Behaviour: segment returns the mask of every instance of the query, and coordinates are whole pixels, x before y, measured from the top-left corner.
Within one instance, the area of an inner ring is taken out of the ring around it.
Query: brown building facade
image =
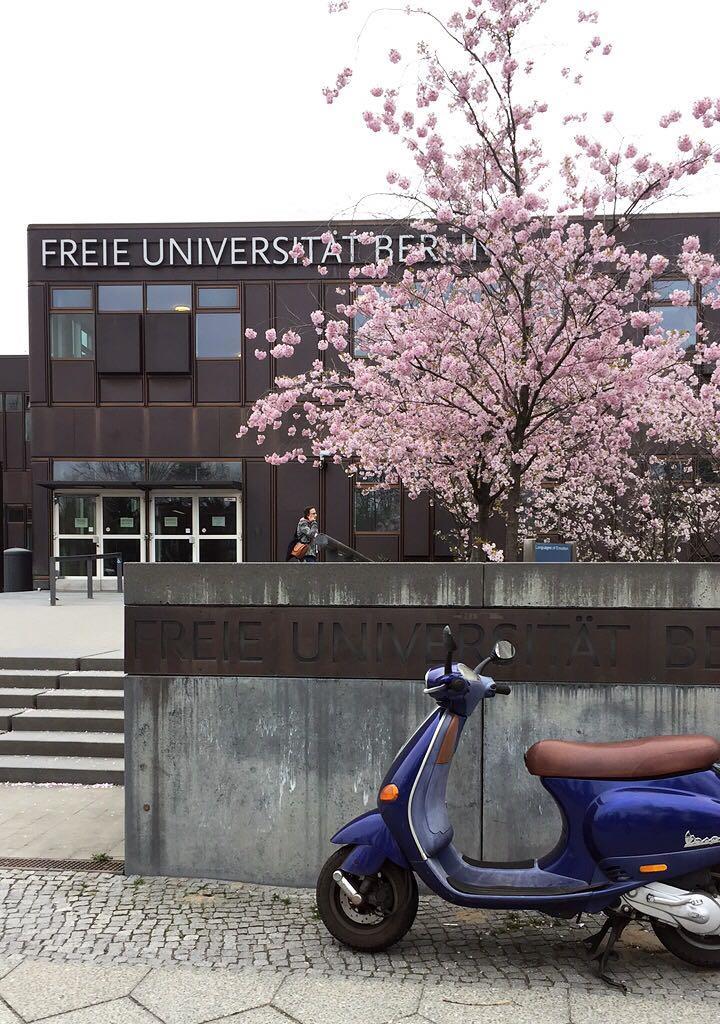
[[[245,328],[253,328],[261,340],[267,328],[296,330],[306,342],[278,370],[289,373],[301,371],[318,355],[310,313],[320,307],[332,313],[347,297],[350,267],[387,255],[399,266],[418,235],[398,224],[373,224],[376,240],[368,246],[351,237],[352,226],[334,225],[344,253],[337,259],[321,239],[326,224],[254,224],[70,225],[31,226],[28,230],[29,357],[0,357],[0,458],[2,462],[3,546],[32,545],[36,586],[47,581],[49,556],[120,552],[127,561],[262,561],[282,559],[304,506],[317,505],[322,530],[374,558],[385,560],[449,559],[447,516],[426,497],[411,502],[400,488],[378,494],[352,482],[339,466],[268,465],[252,437],[236,438],[249,406],[270,388],[276,368],[272,357],[259,362],[253,354],[259,342],[245,339]],[[700,234],[701,244],[717,252],[720,238],[720,215],[648,217],[637,226],[638,241],[673,256],[686,233]],[[697,308],[668,308],[668,318],[697,319]],[[299,240],[313,264],[306,268],[289,254]],[[433,236],[423,237],[428,260],[433,258]],[[110,563],[97,574],[114,575]],[[328,268],[324,277],[317,274],[317,263]],[[667,281],[668,294],[678,276]]]

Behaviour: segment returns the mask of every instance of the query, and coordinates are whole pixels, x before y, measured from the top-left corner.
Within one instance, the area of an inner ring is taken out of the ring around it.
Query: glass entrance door
[[[54,554],[64,556],[78,556],[70,562],[61,563],[61,573],[66,576],[86,576],[86,564],[83,556],[117,552],[123,556],[123,562],[144,561],[145,556],[144,545],[145,522],[143,501],[140,493],[103,492],[103,495],[82,495],[74,493],[56,493],[55,498],[54,529]],[[96,577],[116,577],[117,570],[115,561],[97,562],[94,573]]]
[[[60,494],[56,496],[54,512],[54,554],[66,557],[73,556],[73,560],[60,563],[59,569],[61,574],[67,576],[84,576],[86,572],[86,562],[84,556],[97,554],[99,545],[97,523],[97,495]]]
[[[239,501],[237,493],[213,493],[191,495],[155,493],[152,499],[152,511],[153,533],[151,539],[152,559],[157,562],[239,562],[242,556],[240,529]]]

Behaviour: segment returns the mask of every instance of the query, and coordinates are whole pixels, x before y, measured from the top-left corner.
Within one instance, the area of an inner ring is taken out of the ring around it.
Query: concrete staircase
[[[21,668],[0,661],[0,782],[103,783],[122,785],[124,760],[124,675],[121,662],[105,659],[86,664],[69,661],[65,670],[61,665],[47,669],[25,659]]]

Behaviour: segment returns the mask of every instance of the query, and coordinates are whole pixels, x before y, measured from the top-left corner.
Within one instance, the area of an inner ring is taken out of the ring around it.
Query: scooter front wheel
[[[334,853],[326,862],[319,875],[316,892],[319,915],[329,932],[341,943],[357,950],[375,952],[386,949],[401,939],[412,926],[418,907],[418,889],[414,874],[387,860],[377,874],[369,876],[347,875],[349,881],[363,897],[363,902],[356,907],[332,877],[341,867],[353,847],[344,847]]]

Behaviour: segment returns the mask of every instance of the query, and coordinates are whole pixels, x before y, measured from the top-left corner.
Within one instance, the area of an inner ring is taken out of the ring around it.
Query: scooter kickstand
[[[609,976],[607,972],[607,964],[612,955],[618,956],[614,951],[614,947],[629,922],[629,918],[614,916],[609,918],[598,934],[585,940],[592,958],[598,960],[598,975],[605,983],[620,990],[623,994],[627,995],[627,986]],[[598,952],[606,935],[609,935],[603,951]]]

